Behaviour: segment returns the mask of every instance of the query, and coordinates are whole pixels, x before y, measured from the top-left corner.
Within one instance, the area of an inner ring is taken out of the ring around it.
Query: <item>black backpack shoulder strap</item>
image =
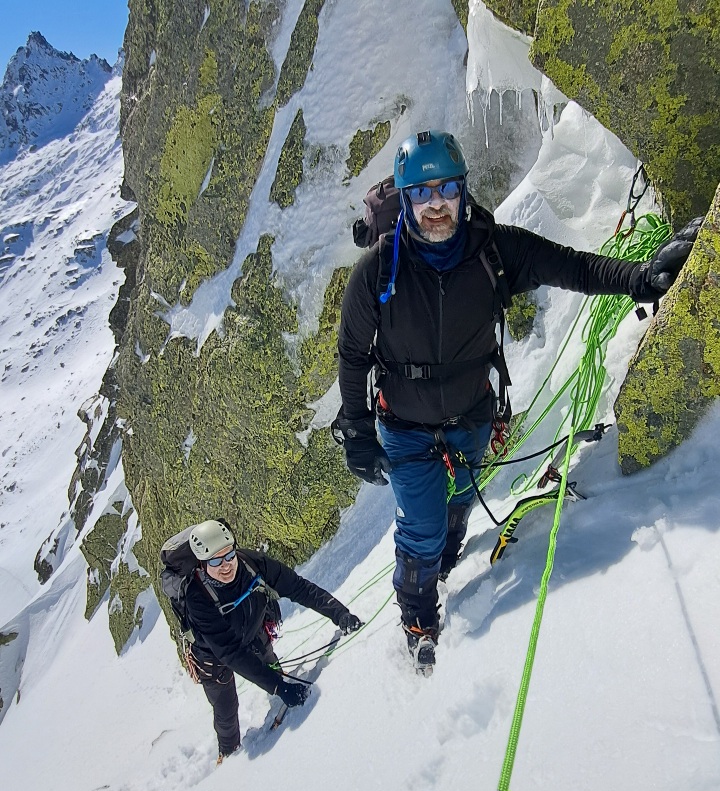
[[[191,576],[185,578],[185,589],[194,575],[202,585],[208,595],[213,601],[216,607],[220,609],[221,605],[217,593],[213,587],[202,575],[198,569],[196,569]]]
[[[258,576],[262,577],[262,576],[258,568],[251,558],[243,553],[243,552],[236,548],[236,553],[239,559],[243,564],[245,568],[252,577]]]
[[[378,255],[378,274],[376,290],[376,299],[387,290],[391,276],[393,260],[393,247],[391,235],[384,236],[379,240],[377,253]]]
[[[493,286],[499,297],[502,308],[507,309],[512,305],[512,298],[502,262],[495,242],[491,240],[489,244],[480,251],[480,259],[487,272]]]
[[[495,358],[492,363],[498,373],[499,379],[499,387],[498,400],[495,418],[501,422],[509,422],[512,412],[507,389],[512,384],[504,355],[505,311],[512,305],[512,298],[500,255],[493,239],[480,252],[479,257],[492,283],[495,295],[494,306],[495,317],[499,327],[499,342],[496,352]]]

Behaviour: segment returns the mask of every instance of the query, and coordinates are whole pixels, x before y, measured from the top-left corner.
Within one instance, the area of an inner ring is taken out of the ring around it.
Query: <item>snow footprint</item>
[[[463,738],[468,739],[483,731],[487,730],[491,722],[498,703],[502,695],[502,687],[497,683],[487,679],[473,684],[472,688],[462,702],[448,709],[438,724],[438,739],[441,745],[457,740],[459,734]]]
[[[479,585],[475,582],[470,584],[456,595],[456,604],[449,612],[451,623],[451,628],[448,632],[450,645],[457,645],[467,634],[471,634],[481,627],[491,612],[497,600],[496,593],[496,580],[491,577],[480,581]]]

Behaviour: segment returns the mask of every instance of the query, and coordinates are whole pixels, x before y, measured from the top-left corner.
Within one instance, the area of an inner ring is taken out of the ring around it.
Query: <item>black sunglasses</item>
[[[236,551],[237,550],[233,549],[223,556],[210,558],[206,561],[209,566],[216,567],[220,567],[224,560],[229,563],[236,558]]]
[[[413,204],[420,205],[430,201],[433,193],[437,193],[439,197],[445,200],[452,200],[456,199],[460,196],[462,189],[462,181],[453,179],[442,183],[434,187],[426,185],[419,185],[407,188],[406,193]]]

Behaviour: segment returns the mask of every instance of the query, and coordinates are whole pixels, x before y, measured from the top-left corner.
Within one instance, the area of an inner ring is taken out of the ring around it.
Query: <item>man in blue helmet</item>
[[[448,501],[447,468],[438,457],[437,448],[460,450],[471,465],[479,464],[489,440],[497,401],[488,377],[491,365],[498,366],[497,293],[488,256],[496,248],[511,295],[549,285],[589,294],[629,294],[638,302],[654,302],[670,288],[687,257],[698,232],[701,217],[689,224],[645,264],[632,263],[562,247],[519,227],[496,225],[492,214],[474,202],[465,188],[468,166],[458,141],[448,132],[432,130],[412,135],[400,145],[395,158],[394,180],[400,191],[401,212],[395,233],[387,233],[357,262],[344,295],[339,340],[339,376],[342,406],[333,427],[344,447],[349,470],[366,482],[384,486],[388,473],[396,499],[396,567],[393,580],[410,651],[420,672],[432,670],[439,629],[437,578],[447,576],[457,560],[475,497],[467,469],[455,467],[457,493]],[[368,374],[375,365],[380,390],[374,415],[368,401]],[[375,430],[378,417],[382,446]],[[389,271],[389,282],[383,283],[382,273]]]

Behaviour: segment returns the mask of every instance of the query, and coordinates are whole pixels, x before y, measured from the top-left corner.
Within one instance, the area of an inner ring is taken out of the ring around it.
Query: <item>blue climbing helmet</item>
[[[437,130],[430,130],[417,133],[407,138],[398,148],[394,164],[394,184],[400,190],[437,179],[443,180],[466,176],[468,169],[464,155],[459,143],[452,134]]]

